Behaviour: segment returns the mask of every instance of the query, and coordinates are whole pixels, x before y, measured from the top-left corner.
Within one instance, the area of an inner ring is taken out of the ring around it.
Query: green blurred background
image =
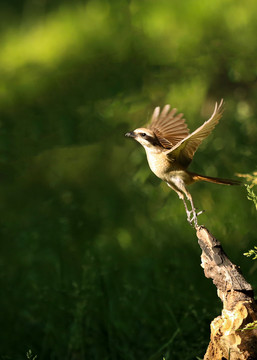
[[[203,356],[209,340],[209,326],[212,319],[221,313],[221,305],[211,280],[205,279],[200,264],[200,251],[194,231],[187,222],[183,204],[173,192],[149,171],[143,148],[124,137],[124,133],[146,123],[155,106],[169,103],[184,113],[192,131],[211,115],[216,100],[225,99],[226,109],[223,118],[211,136],[200,146],[190,169],[206,175],[233,178],[236,172],[247,173],[256,170],[257,106],[257,1],[205,0],[144,0],[118,1],[2,0],[0,7],[0,171],[1,245],[0,263],[1,295],[1,322],[0,359],[25,359],[29,349],[41,359],[137,360],[142,359],[195,359]],[[231,260],[241,267],[246,278],[256,287],[256,266],[242,254],[256,243],[256,215],[253,204],[247,200],[245,188],[199,183],[190,188],[196,205],[206,211],[199,219],[222,243]]]

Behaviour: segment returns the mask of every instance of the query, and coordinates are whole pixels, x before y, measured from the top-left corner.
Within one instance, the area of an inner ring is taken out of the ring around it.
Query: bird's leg
[[[190,224],[192,223],[192,219],[191,216],[192,210],[190,210],[188,209],[184,194],[178,191],[177,192],[177,193],[180,199],[183,201],[185,208],[187,216],[187,219]]]
[[[204,212],[202,211],[196,212],[196,209],[194,205],[193,200],[191,195],[185,187],[184,189],[184,193],[185,191],[186,196],[189,201],[191,205],[192,218],[191,219],[190,223],[192,224],[193,221],[195,227],[198,226],[197,216],[198,216]]]
[[[179,198],[183,201],[187,216],[187,220],[192,226],[192,223],[194,219],[194,212],[193,207],[192,210],[189,210],[186,202],[184,193],[176,186],[173,184],[167,183],[167,185],[173,189],[177,193]],[[200,214],[200,213],[196,215],[196,216]],[[192,206],[192,204],[190,205]],[[193,212],[193,216],[192,214]]]
[[[169,187],[176,191],[176,192],[181,200],[182,199],[184,204],[187,215],[187,219],[190,224],[194,223],[194,227],[198,226],[197,217],[198,215],[202,214],[203,210],[197,213],[193,202],[192,197],[188,190],[187,190],[183,181],[179,178],[173,178],[171,183],[167,183]],[[189,211],[186,203],[185,196],[190,203],[191,205],[191,211],[190,209]]]

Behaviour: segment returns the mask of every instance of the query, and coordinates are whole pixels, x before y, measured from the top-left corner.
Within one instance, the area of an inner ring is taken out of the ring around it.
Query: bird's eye
[[[141,133],[140,135],[143,137],[147,136],[146,135],[146,133]]]

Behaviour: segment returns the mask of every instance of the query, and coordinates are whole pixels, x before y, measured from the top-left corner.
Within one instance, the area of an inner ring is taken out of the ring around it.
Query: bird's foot
[[[198,225],[197,217],[203,213],[205,211],[203,210],[202,210],[198,212],[195,211],[198,209],[193,209],[189,211],[189,210],[186,211],[187,215],[187,220],[190,224],[192,226],[197,227]]]

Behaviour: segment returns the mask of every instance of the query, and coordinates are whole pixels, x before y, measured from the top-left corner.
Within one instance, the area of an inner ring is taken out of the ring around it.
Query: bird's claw
[[[192,226],[198,226],[197,217],[203,213],[205,211],[203,210],[202,210],[198,212],[196,212],[196,209],[193,209],[189,211],[188,209],[187,214],[187,220],[190,224]]]

